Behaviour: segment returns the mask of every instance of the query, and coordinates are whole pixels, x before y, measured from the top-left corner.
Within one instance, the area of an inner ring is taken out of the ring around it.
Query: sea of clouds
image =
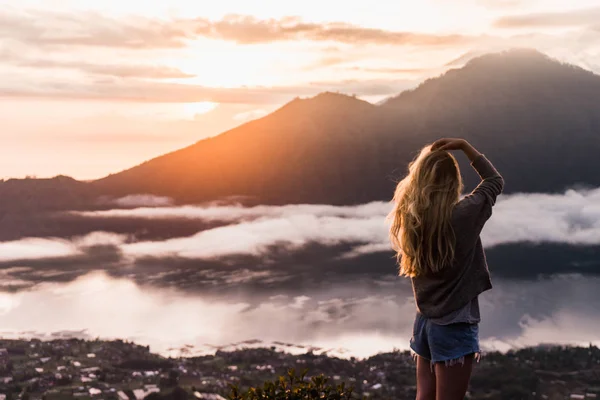
[[[5,266],[0,273],[3,287],[25,288],[0,292],[0,314],[3,320],[2,336],[47,335],[53,332],[78,332],[82,335],[127,338],[151,345],[167,355],[169,348],[191,344],[198,350],[208,350],[250,339],[258,339],[265,344],[281,341],[323,348],[346,348],[349,355],[363,356],[407,346],[414,310],[410,285],[403,279],[329,280],[326,286],[308,285],[298,294],[281,285],[270,292],[259,292],[246,285],[243,293],[214,296],[205,289],[188,292],[169,286],[142,285],[128,275],[136,271],[120,261],[110,270],[87,269],[83,261],[96,249],[108,248],[132,264],[141,259],[157,258],[158,268],[141,263],[142,276],[180,274],[191,282],[191,273],[197,270],[203,280],[217,282],[220,274],[242,288],[242,280],[268,281],[279,271],[266,269],[228,270],[221,268],[198,269],[196,264],[231,256],[263,257],[275,248],[294,251],[316,243],[325,246],[343,246],[347,258],[390,250],[387,234],[386,216],[393,206],[385,201],[353,206],[299,205],[245,207],[238,205],[216,204],[173,206],[172,200],[143,195],[112,203],[118,208],[68,214],[80,219],[167,220],[175,224],[183,219],[211,222],[193,235],[154,240],[143,239],[136,233],[93,232],[72,238],[28,238],[0,243],[0,260]],[[481,332],[483,345],[489,349],[501,349],[550,342],[573,344],[600,343],[597,309],[600,277],[563,274],[526,280],[494,279],[495,288],[481,297],[482,312],[485,317]],[[600,245],[600,189],[588,190],[571,190],[558,194],[517,194],[500,197],[481,239],[487,248],[514,243],[553,243],[573,245]],[[173,266],[174,260],[190,260],[181,270]]]
[[[375,202],[354,206],[308,205],[262,206],[249,207],[213,204],[193,206],[172,206],[169,199],[142,196],[119,203],[130,206],[137,201],[155,206],[71,213],[83,218],[126,218],[178,220],[191,219],[215,222],[217,226],[200,231],[191,236],[170,238],[163,240],[138,240],[134,232],[128,235],[105,232],[95,232],[71,239],[53,238],[28,238],[0,243],[0,262],[65,257],[82,254],[89,247],[107,245],[118,246],[123,255],[133,259],[140,257],[162,257],[169,256],[194,259],[211,259],[233,255],[248,255],[259,256],[276,246],[297,250],[313,242],[328,246],[347,244],[355,247],[344,256],[350,257],[360,254],[389,251],[386,216],[391,211],[391,203]],[[600,245],[600,189],[588,190],[570,190],[560,194],[517,194],[500,197],[482,234],[483,244],[488,248],[509,243],[559,243],[573,245]]]
[[[334,285],[327,290],[309,291],[300,296],[279,295],[257,301],[250,296],[242,300],[212,299],[199,293],[191,295],[174,290],[144,288],[125,278],[115,279],[102,272],[94,272],[67,283],[43,283],[28,291],[0,293],[0,313],[3,323],[0,335],[4,337],[40,337],[73,336],[111,338],[125,338],[150,345],[153,351],[174,355],[185,346],[193,353],[211,352],[218,348],[231,349],[233,344],[249,340],[259,340],[258,345],[269,346],[275,342],[282,342],[309,347],[315,347],[323,351],[328,349],[339,355],[365,357],[379,352],[408,348],[415,309],[409,284],[374,290],[368,284]],[[600,278],[591,278],[578,275],[567,275],[532,281],[496,280],[494,290],[485,293],[480,297],[483,319],[480,333],[483,348],[487,350],[505,350],[516,347],[553,343],[577,345],[600,344],[600,321],[596,305],[600,299]]]

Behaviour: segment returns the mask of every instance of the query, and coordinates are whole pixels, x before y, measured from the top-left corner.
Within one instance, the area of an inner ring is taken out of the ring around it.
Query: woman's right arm
[[[481,179],[479,184],[463,201],[471,204],[471,208],[479,208],[484,215],[484,219],[488,219],[491,214],[491,207],[495,204],[497,196],[502,193],[504,185],[504,180],[488,159],[464,139],[441,139],[432,145],[432,150],[462,150],[471,162],[471,165],[479,175]]]
[[[463,151],[467,156],[471,162],[471,165],[479,175],[482,180],[470,195],[479,199],[475,202],[479,203],[483,202],[485,205],[489,205],[489,213],[491,216],[491,208],[495,203],[498,195],[502,193],[504,185],[504,180],[489,160],[482,154],[477,151],[472,145],[465,141]]]
[[[463,139],[459,139],[460,141],[460,148],[472,163],[473,162],[480,156],[481,156],[481,153],[474,148],[469,142]]]

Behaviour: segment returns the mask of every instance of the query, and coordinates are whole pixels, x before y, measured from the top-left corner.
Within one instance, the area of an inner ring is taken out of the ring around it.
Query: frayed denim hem
[[[481,352],[476,352],[467,354],[458,358],[447,360],[434,362],[430,360],[430,367],[433,373],[434,365],[444,363],[446,367],[450,367],[458,365],[464,366],[465,361],[465,357],[469,356],[469,355],[473,354],[475,362],[479,363],[481,359]],[[411,349],[410,351],[413,359],[416,363],[417,357],[420,355]],[[427,358],[422,357],[425,359]]]
[[[438,362],[439,363],[444,363],[446,367],[451,367],[457,365],[465,366],[464,365],[465,361],[465,357],[469,356],[469,355],[473,354],[475,362],[479,363],[481,358],[481,354],[480,352],[476,352],[474,353],[470,353],[464,356],[459,357],[459,358],[442,361]]]

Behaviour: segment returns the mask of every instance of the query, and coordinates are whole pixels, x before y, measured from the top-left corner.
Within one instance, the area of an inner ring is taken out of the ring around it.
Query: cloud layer
[[[230,41],[244,44],[296,40],[325,41],[353,44],[382,44],[424,46],[444,46],[458,44],[471,40],[468,36],[453,34],[449,35],[391,31],[382,29],[366,28],[343,22],[314,23],[304,21],[300,18],[291,16],[278,19],[261,19],[247,15],[228,15],[218,20],[203,18],[161,20],[143,17],[129,18],[114,18],[95,12],[73,14],[43,11],[29,11],[13,12],[0,9],[0,38],[10,35],[12,39],[38,46],[65,46],[115,47],[135,49],[164,48],[183,48],[191,40],[201,37]]]
[[[75,60],[67,60],[55,58],[41,57],[34,58],[30,57],[24,57],[14,52],[5,51],[0,53],[0,61],[4,63],[18,67],[42,69],[48,70],[59,69],[73,70],[93,75],[121,78],[168,79],[174,79],[191,78],[195,75],[185,73],[176,68],[164,66],[137,64],[106,64]]]
[[[212,225],[191,236],[166,238],[162,240],[135,240],[135,232],[131,232],[132,239],[125,240],[125,236],[108,233],[94,233],[72,240],[45,238],[29,238],[8,242],[0,242],[1,261],[79,256],[89,247],[103,245],[117,245],[121,252],[132,259],[147,257],[177,257],[193,259],[210,259],[242,255],[261,257],[276,248],[298,250],[310,244],[325,246],[349,245],[354,248],[344,257],[390,251],[385,218],[392,205],[383,201],[356,206],[346,207],[323,205],[297,205],[244,207],[236,205],[170,206],[171,202],[168,198],[139,195],[116,200],[121,207],[134,207],[141,204],[148,204],[154,207],[130,208],[88,212],[72,212],[77,217],[104,219],[172,220],[174,225],[183,220],[198,220]],[[502,197],[495,206],[493,215],[482,233],[483,244],[488,248],[515,243],[550,243],[574,245],[600,245],[600,189],[588,190],[570,190],[563,194],[519,194]]]
[[[191,237],[175,238],[159,242],[152,241],[132,243],[123,247],[124,252],[133,256],[157,256],[162,254],[191,258],[220,257],[233,254],[244,254],[259,255],[278,245],[299,248],[313,242],[325,245],[350,244],[356,245],[354,255],[389,250],[385,217],[392,206],[387,202],[374,202],[365,205],[346,207],[315,205],[261,206],[247,208],[239,206],[191,206],[154,208],[150,207],[125,210],[113,210],[76,213],[81,216],[93,218],[195,219],[223,223],[227,225],[202,231]],[[501,197],[494,209],[494,213],[481,235],[484,245],[489,248],[504,244],[519,243],[556,243],[574,245],[600,245],[600,189],[588,190],[570,190],[563,194],[519,194]]]
[[[122,205],[151,204],[158,206],[70,214],[88,223],[97,220],[167,221],[172,224],[198,220],[209,225],[194,235],[156,240],[139,239],[137,230],[127,234],[95,232],[72,239],[34,238],[0,243],[1,279],[0,314],[4,320],[2,336],[29,335],[68,332],[106,338],[123,337],[146,343],[165,354],[179,354],[170,349],[193,343],[196,352],[210,351],[249,339],[259,339],[266,347],[277,341],[334,349],[336,354],[363,356],[407,346],[414,310],[409,282],[394,276],[391,253],[360,266],[354,257],[389,252],[384,218],[392,205],[380,202],[348,207],[321,205],[302,205],[243,207],[234,205],[168,206],[169,199],[140,196],[127,199]],[[481,297],[483,320],[481,335],[483,347],[502,350],[547,342],[569,344],[600,343],[595,319],[599,280],[598,276],[562,275],[521,281],[501,279],[493,270],[495,288]],[[509,243],[548,243],[578,245],[600,245],[600,189],[570,190],[562,194],[517,194],[500,198],[482,236],[487,249]],[[321,246],[308,258],[300,251],[312,245]],[[180,292],[179,281],[193,287],[194,291]],[[327,261],[342,254],[346,257],[335,264]],[[106,271],[88,273],[88,266]],[[61,309],[61,315],[47,312],[52,309]],[[93,320],[85,317],[91,312],[96,316]],[[232,257],[241,257],[237,263],[231,262]],[[25,287],[26,291],[8,292]]]
[[[304,352],[309,347],[316,347],[317,352],[332,349],[334,355],[363,357],[395,349],[407,349],[415,311],[411,289],[407,281],[398,279],[387,285],[377,285],[370,281],[354,284],[333,285],[322,291],[307,291],[300,295],[289,295],[284,292],[268,298],[258,298],[247,292],[242,299],[214,299],[201,295],[186,295],[174,290],[143,288],[126,279],[113,279],[102,273],[93,273],[66,284],[42,284],[32,290],[14,293],[0,293],[0,312],[3,322],[1,333],[3,337],[40,336],[46,338],[59,335],[130,339],[151,346],[152,350],[168,355],[179,355],[180,348],[191,344],[191,353],[213,352],[217,348],[231,349],[231,344],[253,339],[261,341],[258,345],[271,346],[275,341],[305,346],[295,350]],[[500,350],[542,343],[581,345],[600,342],[597,305],[599,279],[574,276],[555,276],[551,279],[524,282],[497,280],[494,290],[484,294],[480,300],[483,318],[481,329],[482,347],[486,350]]]
[[[293,40],[329,41],[351,44],[380,44],[426,46],[439,46],[461,44],[472,39],[459,34],[442,35],[407,32],[397,32],[380,29],[366,28],[342,22],[318,23],[305,22],[297,17],[287,17],[279,19],[262,20],[251,16],[229,15],[218,21],[212,21],[204,19],[195,19],[195,32],[200,35],[216,39],[227,40],[245,44],[252,43],[267,43],[276,41]]]
[[[600,8],[596,7],[595,8],[581,9],[566,11],[538,13],[509,15],[500,18],[493,24],[499,28],[520,28],[577,27],[598,26],[600,19]]]
[[[432,29],[426,31],[385,29],[341,21],[312,21],[296,16],[261,18],[250,15],[225,15],[218,18],[182,17],[115,16],[94,11],[78,12],[63,12],[0,7],[0,81],[0,95],[5,97],[48,98],[164,103],[208,101],[237,104],[281,104],[297,96],[313,95],[321,91],[336,90],[361,96],[390,96],[413,87],[425,77],[444,72],[449,66],[440,67],[460,54],[471,51],[484,52],[503,50],[515,46],[530,46],[572,63],[596,70],[599,64],[592,50],[600,44],[600,35],[594,22],[600,13],[597,8],[575,10],[558,13],[541,13],[498,16],[488,30],[477,33]],[[548,27],[578,26],[583,31],[574,33],[542,35],[534,29]],[[508,9],[514,1],[484,1],[482,5]],[[506,36],[506,28],[530,28],[525,35]],[[236,75],[248,76],[266,84],[234,79]],[[305,67],[285,60],[297,55]],[[264,65],[243,62],[264,59]],[[273,74],[280,77],[274,80],[262,78]],[[390,53],[389,46],[402,48]],[[326,49],[342,48],[333,54]],[[237,82],[231,85],[225,74]]]

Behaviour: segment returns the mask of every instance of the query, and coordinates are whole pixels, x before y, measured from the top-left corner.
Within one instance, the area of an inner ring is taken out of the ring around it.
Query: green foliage
[[[333,400],[347,400],[354,399],[353,394],[353,388],[347,388],[344,383],[334,386],[328,384],[328,379],[322,375],[316,376],[306,380],[307,369],[297,376],[295,369],[290,369],[286,376],[280,376],[277,380],[265,382],[262,388],[251,388],[243,392],[236,386],[232,386],[230,395],[228,396],[229,400],[310,400],[314,399]]]

